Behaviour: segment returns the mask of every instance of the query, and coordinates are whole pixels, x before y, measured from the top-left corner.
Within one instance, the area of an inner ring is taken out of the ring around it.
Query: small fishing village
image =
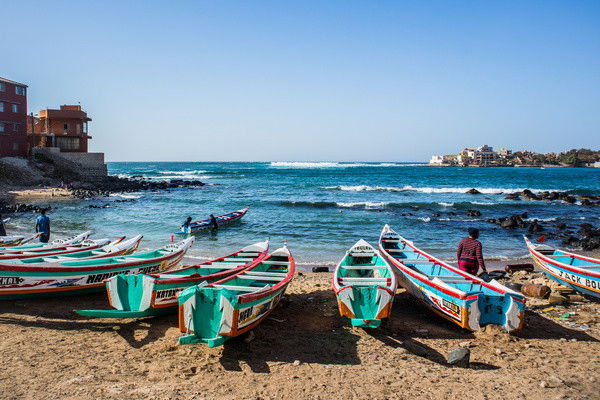
[[[294,4],[128,3],[79,3],[66,0],[48,8],[34,2],[4,4],[7,31],[17,32],[23,14],[38,21],[6,45],[0,65],[0,341],[0,399],[454,399],[597,399],[600,368],[600,147],[596,109],[600,84],[596,71],[600,8],[595,3],[567,4],[369,4],[337,2]],[[45,44],[26,54],[22,49],[33,43]],[[67,52],[57,58],[59,44]]]

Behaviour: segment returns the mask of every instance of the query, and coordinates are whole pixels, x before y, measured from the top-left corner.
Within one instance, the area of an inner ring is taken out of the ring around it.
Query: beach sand
[[[8,188],[4,190],[0,190],[0,200],[5,200],[20,203],[20,202],[53,201],[65,199],[72,199],[74,197],[69,189],[57,187],[45,187],[41,188]]]
[[[279,307],[249,336],[231,340],[221,347],[209,349],[205,344],[178,346],[177,315],[137,320],[86,319],[71,312],[76,308],[107,308],[105,294],[66,298],[8,301],[0,303],[0,333],[2,337],[0,365],[0,398],[5,399],[276,399],[283,398],[306,399],[411,399],[598,399],[598,376],[600,372],[600,303],[576,297],[565,307],[557,306],[550,312],[541,312],[548,307],[546,300],[534,300],[529,303],[524,330],[514,336],[489,328],[477,333],[470,333],[433,314],[401,290],[396,297],[392,317],[383,327],[374,330],[352,329],[344,318],[340,317],[330,283],[331,274],[300,273],[291,284]],[[471,368],[450,367],[444,362],[448,351],[461,346],[471,349]],[[566,321],[554,318],[568,311],[577,313]],[[579,328],[583,323],[591,329],[585,331]]]

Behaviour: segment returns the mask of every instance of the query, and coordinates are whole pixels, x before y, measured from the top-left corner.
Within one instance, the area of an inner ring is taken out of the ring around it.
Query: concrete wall
[[[41,148],[37,147],[33,149],[33,156],[40,154],[52,160],[57,165],[71,170],[86,178],[94,178],[107,176],[107,167],[104,161],[104,153],[68,153],[62,152],[57,148]]]

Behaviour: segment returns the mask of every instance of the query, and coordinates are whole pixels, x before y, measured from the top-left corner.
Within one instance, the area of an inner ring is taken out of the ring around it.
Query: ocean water
[[[253,242],[270,238],[274,247],[287,241],[300,266],[333,265],[341,259],[345,250],[362,237],[374,245],[385,222],[423,249],[446,260],[452,260],[458,243],[468,227],[480,228],[485,259],[498,260],[527,256],[521,230],[505,230],[484,220],[525,212],[548,227],[563,221],[572,226],[587,222],[597,225],[600,220],[600,207],[592,208],[558,202],[549,203],[504,200],[505,193],[529,188],[535,191],[558,190],[581,194],[600,194],[600,169],[480,168],[450,168],[398,163],[273,162],[249,163],[227,162],[109,162],[109,173],[121,176],[141,176],[151,179],[183,179],[204,181],[207,186],[176,189],[166,192],[150,192],[130,193],[91,200],[64,200],[52,205],[56,208],[50,213],[55,237],[90,229],[96,237],[144,234],[143,248],[155,248],[167,243],[187,216],[201,219],[249,206],[250,210],[240,223],[221,229],[216,235],[200,234],[189,255],[205,259],[225,254]],[[15,217],[10,228],[20,232],[30,231],[35,217],[29,214]],[[466,216],[468,209],[481,210],[481,217]],[[470,187],[482,191],[480,195],[464,194]],[[94,209],[87,206],[108,204],[109,208]]]

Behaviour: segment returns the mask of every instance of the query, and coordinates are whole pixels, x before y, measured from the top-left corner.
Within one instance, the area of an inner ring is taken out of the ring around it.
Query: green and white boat
[[[109,304],[116,309],[82,310],[74,311],[82,316],[106,318],[136,318],[177,312],[178,302],[177,296],[183,290],[191,286],[204,282],[212,283],[249,267],[262,260],[266,257],[269,245],[268,240],[247,246],[229,255],[194,265],[168,271],[164,273],[146,274],[120,274],[110,278],[106,282]]]
[[[62,249],[68,246],[82,246],[84,241],[88,239],[91,234],[91,231],[87,231],[80,234],[64,239],[56,239],[49,243],[30,243],[17,246],[5,247],[0,248],[0,255],[12,254],[26,251],[29,252],[38,252],[42,253]],[[32,240],[42,234],[38,234],[32,236]]]
[[[349,318],[353,326],[375,328],[380,326],[382,319],[390,316],[392,306],[398,283],[392,268],[385,259],[381,257],[378,251],[361,238],[347,253],[334,270],[332,286],[337,298],[340,314]]]
[[[244,270],[234,275],[210,284],[206,282],[186,289],[179,294],[179,329],[187,335],[179,337],[179,343],[184,344],[204,342],[210,347],[221,345],[230,338],[237,336],[254,328],[274,310],[289,284],[293,279],[295,268],[295,261],[286,246],[273,252],[263,260]]]
[[[127,240],[119,240],[113,244],[107,239],[103,239],[99,241],[104,245],[100,248],[90,249],[83,248],[78,251],[66,253],[56,254],[51,253],[38,255],[31,257],[11,259],[3,259],[0,256],[0,269],[4,266],[29,266],[44,265],[50,263],[55,263],[111,257],[131,254],[136,250],[143,237],[142,234]]]
[[[121,273],[143,273],[147,274],[167,270],[174,267],[179,263],[193,243],[194,238],[189,238],[178,243],[168,245],[157,250],[131,255],[87,260],[50,262],[31,265],[0,265],[0,299],[12,299],[45,296],[79,294],[105,290],[105,280]]]

